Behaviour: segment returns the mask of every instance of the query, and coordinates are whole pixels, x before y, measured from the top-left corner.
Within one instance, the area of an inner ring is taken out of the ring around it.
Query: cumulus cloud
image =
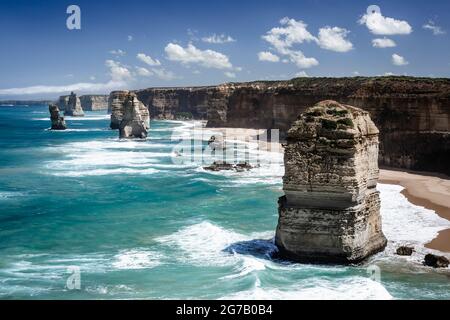
[[[133,36],[132,35],[128,35],[127,37],[128,41],[132,41],[133,40]]]
[[[172,61],[176,61],[186,65],[193,64],[197,64],[206,68],[227,69],[232,69],[233,67],[227,56],[219,52],[211,50],[201,50],[197,48],[192,44],[188,44],[188,47],[183,47],[177,44],[170,43],[165,47],[165,51],[168,59]]]
[[[136,73],[141,76],[146,77],[148,77],[152,75],[152,72],[151,72],[147,69],[143,67],[136,67]]]
[[[138,53],[137,55],[137,59],[138,59],[146,64],[150,66],[160,66],[161,64],[161,63],[158,59],[154,59],[149,56],[144,54],[145,53]]]
[[[404,57],[397,54],[393,54],[392,57],[392,63],[397,66],[404,66],[409,64],[409,63]]]
[[[321,48],[333,51],[340,52],[347,52],[353,49],[353,44],[348,40],[346,38],[349,32],[349,31],[343,28],[335,27],[328,27],[320,28],[317,43]]]
[[[319,63],[317,59],[311,57],[307,57],[300,51],[293,51],[289,53],[289,60],[293,63],[298,67],[304,69],[310,68],[319,65]]]
[[[0,89],[0,95],[19,95],[38,94],[61,93],[65,93],[73,91],[92,92],[105,92],[121,88],[127,87],[129,82],[134,79],[129,69],[116,61],[112,60],[106,60],[105,63],[109,70],[110,80],[105,83],[91,83],[89,82],[55,86],[44,85],[40,85],[25,87],[4,89]]]
[[[297,72],[295,75],[295,77],[309,77],[309,75],[304,71],[299,71],[301,72]]]
[[[167,81],[168,81],[180,78],[179,77],[175,75],[172,71],[168,71],[163,68],[153,68],[152,71],[159,79]]]
[[[437,26],[433,20],[429,20],[428,23],[427,23],[422,26],[424,28],[422,29],[431,30],[433,34],[434,35],[441,35],[446,34],[446,31],[441,28],[440,26]]]
[[[258,53],[258,57],[259,61],[277,62],[281,61],[280,60],[280,58],[276,55],[270,52],[266,51],[264,52],[260,52]]]
[[[125,56],[126,54],[126,52],[120,49],[116,50],[110,50],[109,53],[116,56]]]
[[[233,42],[236,42],[236,40],[230,36],[228,35],[223,34],[217,35],[218,34],[213,34],[207,37],[203,37],[202,40],[204,42],[214,44],[221,44]]]
[[[372,43],[373,47],[378,48],[385,48],[396,47],[396,42],[391,39],[385,37],[383,38],[377,38],[372,40]]]
[[[377,35],[404,35],[412,33],[412,28],[408,22],[403,20],[398,20],[390,17],[386,17],[382,14],[380,9],[376,6],[376,10],[364,14],[358,22],[362,25],[366,25],[370,32]]]

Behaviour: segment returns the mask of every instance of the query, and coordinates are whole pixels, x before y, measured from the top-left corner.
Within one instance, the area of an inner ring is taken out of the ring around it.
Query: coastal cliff
[[[80,96],[80,100],[82,109],[86,111],[96,111],[107,110],[108,108],[108,95],[82,95],[84,96]]]
[[[287,131],[300,113],[304,112],[306,108],[321,101],[330,99],[364,109],[368,112],[380,131],[380,146],[379,163],[386,166],[417,170],[438,172],[450,175],[450,92],[450,79],[413,78],[409,77],[376,77],[372,78],[357,77],[353,78],[298,78],[287,81],[273,81],[242,83],[230,83],[217,86],[185,88],[153,88],[136,91],[137,97],[150,109],[153,119],[176,119],[179,114],[190,113],[194,119],[207,119],[207,127],[234,127],[262,129],[280,129],[281,137],[285,137]]]
[[[299,118],[288,132],[285,150],[285,174],[283,180],[283,189],[286,195],[279,199],[279,219],[275,241],[282,255],[297,261],[306,262],[332,262],[351,263],[358,262],[377,252],[383,250],[387,242],[381,230],[380,201],[379,193],[376,189],[379,174],[378,165],[378,130],[370,118],[369,114],[361,109],[331,101],[323,101],[308,109]]]

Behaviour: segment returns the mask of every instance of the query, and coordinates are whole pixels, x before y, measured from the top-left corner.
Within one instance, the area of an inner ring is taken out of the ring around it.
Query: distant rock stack
[[[60,113],[60,111],[57,105],[51,104],[50,103],[49,108],[51,123],[51,130],[63,130],[67,129],[66,123],[65,122],[64,117],[60,116],[59,111]]]
[[[119,126],[119,130],[120,138],[146,138],[150,126],[149,121],[149,113],[147,108],[137,99],[136,94],[130,92],[126,97],[123,106],[123,117],[121,121]]]
[[[110,93],[108,101],[108,111],[111,115],[111,119],[110,128],[113,129],[119,129],[120,123],[122,121],[123,117],[124,107],[123,109],[125,99],[129,93],[129,91],[114,91]]]
[[[83,117],[84,115],[83,109],[82,109],[80,100],[74,92],[71,92],[70,96],[68,96],[68,98],[64,97],[60,97],[60,102],[62,98],[64,102],[66,98],[67,100],[65,107],[64,115],[67,116],[79,117]]]
[[[282,256],[301,262],[334,263],[357,263],[385,248],[387,241],[382,232],[379,193],[376,188],[379,173],[378,164],[379,132],[368,113],[360,109],[332,101],[324,101],[308,109],[301,115],[288,132],[285,156],[284,196],[279,199],[279,220],[276,235],[276,243]]]

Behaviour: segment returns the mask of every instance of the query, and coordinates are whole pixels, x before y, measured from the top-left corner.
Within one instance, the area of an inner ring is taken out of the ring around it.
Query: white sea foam
[[[92,128],[88,129],[89,128],[83,129],[75,129],[71,128],[63,130],[51,130],[50,128],[45,130],[50,131],[55,133],[59,133],[76,132],[94,132],[105,131],[109,131],[109,129],[96,128]]]
[[[94,121],[105,120],[110,119],[110,115],[106,115],[86,115],[83,117],[79,117],[65,116],[64,119],[70,121]],[[48,117],[44,117],[42,118],[32,118],[32,120],[37,121],[50,121],[50,118]]]
[[[134,249],[130,250],[125,250],[116,255],[113,263],[113,267],[120,269],[146,269],[153,268],[161,264],[161,254],[156,252],[144,249]]]
[[[129,174],[130,175],[151,175],[159,172],[159,170],[150,168],[143,169],[121,168],[114,169],[100,169],[81,171],[55,171],[50,174],[55,176],[68,177],[79,177],[94,176],[117,175]]]
[[[6,200],[18,197],[25,195],[24,194],[20,192],[4,192],[0,191],[0,200]]]
[[[243,300],[336,300],[390,300],[392,297],[382,284],[368,278],[360,277],[349,277],[341,280],[335,279],[327,279],[310,277],[293,286],[288,286],[283,289],[273,288],[269,287],[265,288],[261,286],[261,283],[258,278],[255,283],[254,288],[222,297],[222,299]]]

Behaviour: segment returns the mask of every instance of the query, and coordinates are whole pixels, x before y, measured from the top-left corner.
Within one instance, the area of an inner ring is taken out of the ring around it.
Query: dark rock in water
[[[84,116],[84,112],[81,106],[81,103],[79,97],[73,92],[68,96],[61,96],[59,100],[59,107],[64,110],[64,116],[82,117]]]
[[[218,150],[225,150],[225,144],[223,140],[223,137],[217,137],[213,135],[208,141],[208,145],[213,151]]]
[[[433,254],[428,254],[425,256],[424,263],[427,267],[428,266],[435,268],[447,268],[449,265],[449,261],[446,257],[442,256],[438,256]]]
[[[211,171],[229,171],[233,170],[237,172],[240,172],[247,171],[253,168],[248,162],[245,162],[236,164],[232,164],[222,161],[215,161],[214,163],[209,166],[203,168],[206,170]]]
[[[123,117],[120,123],[119,128],[120,138],[147,138],[148,130],[150,126],[149,121],[148,110],[136,97],[135,93],[128,93],[125,100],[123,104]]]
[[[398,254],[396,255],[405,256],[411,256],[413,254],[414,250],[414,248],[405,246],[402,246],[398,248],[396,252]]]
[[[59,111],[60,113],[60,111],[57,105],[51,104],[50,103],[49,108],[51,123],[51,130],[63,130],[67,129],[66,123],[65,122],[64,117],[60,116]]]
[[[280,254],[288,259],[303,262],[334,263],[357,263],[385,248],[387,241],[382,231],[379,193],[376,189],[379,174],[378,163],[378,130],[367,112],[357,108],[332,101],[323,101],[306,110],[292,126],[288,133],[284,159],[285,163],[285,174],[283,180],[284,197],[279,199],[279,219],[276,235],[276,244],[280,250]]]

